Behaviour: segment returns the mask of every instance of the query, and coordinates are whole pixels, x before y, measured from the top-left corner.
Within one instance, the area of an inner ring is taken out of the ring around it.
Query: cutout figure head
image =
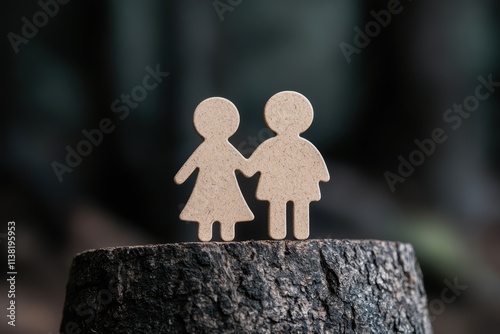
[[[270,129],[271,129],[279,135],[281,134],[288,135],[298,135],[309,128],[313,120],[313,109],[308,99],[304,96],[296,92],[288,91],[283,91],[272,96],[267,102],[264,109],[264,114],[266,122]]]
[[[235,133],[239,125],[240,119],[237,109],[233,103],[226,99],[219,97],[212,97],[204,100],[198,105],[194,113],[194,125],[198,133],[205,139],[215,138],[220,139],[227,139]]]

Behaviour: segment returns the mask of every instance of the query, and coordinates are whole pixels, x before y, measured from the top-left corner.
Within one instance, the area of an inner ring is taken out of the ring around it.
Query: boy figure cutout
[[[198,238],[202,241],[210,241],[212,237],[212,225],[216,220],[220,223],[222,240],[227,241],[233,240],[235,235],[235,222],[252,221],[254,216],[243,197],[235,175],[236,168],[246,174],[243,169],[246,160],[227,139],[236,132],[240,122],[239,113],[233,103],[226,99],[217,97],[204,100],[199,104],[194,113],[194,125],[198,133],[205,139],[188,159],[175,176],[174,180],[176,184],[182,184],[198,167],[199,171],[193,191],[186,205],[180,215],[181,220],[199,222]]]
[[[319,186],[320,181],[327,182],[330,178],[329,172],[321,155],[314,145],[299,135],[309,128],[313,120],[313,109],[308,99],[299,93],[291,91],[285,91],[276,94],[269,99],[265,106],[264,115],[268,127],[275,132],[276,136],[265,141],[258,147],[248,161],[247,172],[252,175],[259,171],[261,172],[256,194],[258,200],[269,202],[269,217],[268,228],[269,236],[273,239],[284,239],[286,235],[286,206],[289,201],[293,201],[293,234],[296,239],[307,239],[309,235],[309,202],[314,201],[319,201],[321,197]]]

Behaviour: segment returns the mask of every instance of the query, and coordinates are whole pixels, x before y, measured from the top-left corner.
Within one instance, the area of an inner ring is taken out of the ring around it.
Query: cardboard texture
[[[235,106],[229,101],[223,98],[216,97],[205,100],[196,108],[194,115],[194,124],[197,131],[205,140],[195,151],[175,176],[174,181],[180,185],[198,168],[199,172],[195,187],[187,203],[180,216],[181,220],[199,222],[199,236],[200,241],[209,241],[212,237],[212,224],[218,220],[221,225],[221,238],[226,242],[234,239],[234,226],[236,222],[251,221],[254,217],[242,195],[234,172],[239,169],[247,178],[258,172],[261,173],[256,193],[256,199],[269,202],[269,236],[273,239],[284,239],[286,235],[286,204],[293,201],[293,234],[296,239],[307,239],[309,235],[309,202],[321,200],[319,181],[327,182],[330,178],[325,162],[316,147],[299,135],[309,128],[313,120],[313,109],[307,98],[297,92],[285,91],[276,94],[269,99],[264,110],[265,119],[268,126],[277,135],[262,143],[247,161],[227,140],[236,132],[239,124],[239,115]]]
[[[309,235],[309,203],[321,199],[319,181],[327,182],[330,178],[328,170],[320,153],[313,144],[299,136],[309,128],[313,120],[313,109],[307,98],[297,92],[285,91],[276,94],[269,99],[265,106],[264,113],[265,120],[269,128],[277,135],[265,141],[258,147],[249,160],[247,173],[252,175],[259,170],[261,174],[256,194],[257,199],[269,202],[269,213],[268,234],[273,239],[284,239],[286,235],[286,205],[289,201],[293,202],[293,234],[296,239],[307,239]]]
[[[180,215],[180,219],[186,221],[194,221],[199,223],[199,229],[198,236],[200,241],[210,241],[212,237],[212,225],[217,220],[221,226],[221,238],[225,241],[232,241],[235,235],[234,226],[236,222],[250,221],[254,219],[254,215],[249,208],[240,190],[235,174],[236,169],[242,170],[246,160],[227,139],[235,133],[239,125],[239,114],[233,103],[226,99],[218,97],[214,97],[205,100],[199,104],[194,113],[194,125],[198,133],[204,138],[203,142],[188,159],[175,176],[174,181],[178,184],[182,184],[198,167],[199,171],[193,191],[186,205]]]

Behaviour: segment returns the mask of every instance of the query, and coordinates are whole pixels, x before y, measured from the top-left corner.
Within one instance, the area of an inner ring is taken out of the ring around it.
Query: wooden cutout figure
[[[193,191],[186,205],[180,215],[180,220],[199,222],[198,238],[202,241],[210,241],[212,237],[212,224],[217,221],[221,224],[221,238],[225,241],[230,241],[234,239],[236,222],[250,221],[254,219],[254,215],[249,208],[240,190],[235,174],[235,170],[242,170],[246,163],[246,159],[229,143],[228,138],[236,132],[240,122],[239,113],[233,103],[226,99],[218,97],[203,100],[197,107],[194,113],[194,125],[198,133],[204,138],[203,142],[188,159],[175,176],[174,182],[181,185],[198,167],[199,171]]]
[[[297,92],[285,91],[276,94],[269,99],[265,106],[264,115],[268,127],[275,132],[276,136],[265,141],[258,147],[248,161],[247,172],[252,175],[259,171],[261,172],[256,194],[257,200],[269,201],[269,236],[273,239],[284,239],[286,235],[286,206],[289,201],[293,201],[293,234],[296,239],[307,239],[309,235],[309,205],[311,201],[317,201],[321,198],[319,186],[320,181],[327,182],[330,178],[328,170],[320,153],[314,145],[299,135],[309,128],[313,120],[313,109],[307,98]]]

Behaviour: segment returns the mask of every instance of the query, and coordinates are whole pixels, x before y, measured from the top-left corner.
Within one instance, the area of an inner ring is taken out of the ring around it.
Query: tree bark
[[[62,333],[308,333],[432,333],[421,272],[411,245],[387,241],[309,240],[305,241],[256,241],[221,243],[185,243],[92,250],[77,255],[71,268],[61,329]]]

